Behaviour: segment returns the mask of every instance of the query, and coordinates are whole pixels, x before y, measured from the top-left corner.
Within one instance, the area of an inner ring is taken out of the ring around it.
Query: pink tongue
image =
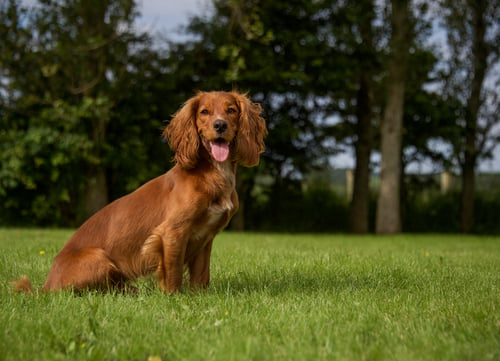
[[[216,161],[220,162],[224,162],[228,157],[229,153],[229,147],[228,143],[224,142],[211,142],[210,145],[211,145],[211,149],[212,155]]]

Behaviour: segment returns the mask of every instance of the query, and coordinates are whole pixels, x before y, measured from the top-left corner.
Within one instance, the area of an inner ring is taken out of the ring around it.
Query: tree
[[[266,140],[266,150],[259,170],[240,170],[240,205],[243,210],[255,180],[256,171],[272,174],[274,189],[285,188],[282,183],[292,178],[300,178],[310,169],[324,164],[328,155],[332,153],[330,129],[326,121],[325,111],[318,98],[326,92],[327,79],[342,79],[340,68],[328,65],[336,74],[323,72],[326,64],[336,61],[328,44],[328,38],[318,35],[321,28],[329,20],[318,16],[324,4],[304,0],[289,2],[214,0],[214,13],[204,17],[193,17],[188,28],[197,38],[189,43],[170,44],[170,57],[173,68],[178,69],[176,80],[180,92],[190,94],[195,89],[229,89],[233,87],[249,92],[255,101],[261,103],[268,126],[272,130]],[[299,181],[290,183],[300,185]]]
[[[118,57],[126,54],[126,44],[130,42],[130,36],[127,32],[135,16],[134,9],[135,5],[133,1],[94,0],[90,1],[67,0],[63,1],[45,2],[37,22],[39,28],[45,27],[46,31],[40,34],[49,50],[49,54],[59,58],[60,62],[44,65],[58,67],[69,84],[67,98],[70,103],[79,104],[89,103],[90,116],[81,118],[86,133],[92,144],[90,152],[90,160],[85,166],[86,184],[84,190],[83,211],[86,218],[109,202],[106,169],[104,159],[108,125],[110,121],[114,100],[110,95],[113,86],[109,72],[122,60]]]
[[[444,88],[445,93],[460,100],[463,106],[462,112],[456,121],[463,131],[462,137],[452,143],[455,149],[462,172],[461,215],[461,230],[465,233],[471,232],[474,224],[475,174],[478,159],[491,154],[492,147],[498,143],[498,136],[492,133],[493,126],[498,120],[498,111],[500,107],[497,90],[490,88],[485,88],[485,80],[489,73],[492,86],[498,86],[498,73],[494,74],[494,69],[498,62],[500,51],[500,31],[497,20],[500,16],[500,2],[496,0],[475,0],[449,1],[445,0],[442,4],[444,13],[445,25],[448,32],[448,45],[451,53],[447,78]]]
[[[355,143],[355,162],[353,193],[350,210],[350,230],[354,233],[367,233],[369,230],[369,208],[370,190],[369,186],[370,176],[370,160],[373,144],[374,131],[372,123],[374,115],[373,110],[373,76],[377,65],[375,48],[374,46],[373,23],[375,16],[374,5],[372,0],[365,0],[358,3],[359,13],[357,17],[360,36],[361,41],[356,52],[359,64],[358,69],[359,79],[356,100],[356,114],[357,124],[356,131],[357,139]]]
[[[405,87],[405,78],[412,35],[412,30],[409,5],[409,0],[392,0],[391,25],[392,25],[391,52],[389,63],[389,78],[386,104],[381,126],[381,164],[380,187],[377,204],[376,233],[397,233],[401,231],[400,197],[402,124]]]
[[[31,10],[23,9],[16,0],[11,0],[9,4],[1,7],[0,32],[2,37],[0,62],[4,91],[0,93],[3,105],[1,122],[2,128],[1,137],[0,196],[5,206],[1,218],[19,222],[23,220],[38,224],[54,224],[75,225],[109,200],[132,190],[145,180],[163,171],[168,163],[168,147],[160,141],[162,120],[172,114],[181,102],[165,102],[163,98],[172,93],[163,62],[158,53],[150,49],[151,41],[148,35],[134,33],[133,22],[137,14],[134,1],[126,0],[94,1],[43,1]]]

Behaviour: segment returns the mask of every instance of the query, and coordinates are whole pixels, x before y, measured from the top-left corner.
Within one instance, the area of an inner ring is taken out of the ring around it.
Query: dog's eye
[[[233,114],[237,112],[236,109],[232,108],[228,108],[227,113],[229,114]]]
[[[208,115],[209,113],[210,112],[206,109],[204,109],[200,111],[200,114],[204,115]]]

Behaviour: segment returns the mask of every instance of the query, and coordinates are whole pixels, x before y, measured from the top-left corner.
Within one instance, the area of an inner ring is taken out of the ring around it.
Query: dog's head
[[[264,150],[263,140],[267,132],[265,121],[260,115],[262,109],[258,104],[252,103],[246,95],[235,92],[201,92],[187,101],[184,105],[173,117],[169,125],[165,128],[164,135],[175,154],[175,161],[185,169],[194,168],[201,158],[201,153],[204,149],[214,161],[219,162],[231,161],[247,167],[258,165],[260,155]]]

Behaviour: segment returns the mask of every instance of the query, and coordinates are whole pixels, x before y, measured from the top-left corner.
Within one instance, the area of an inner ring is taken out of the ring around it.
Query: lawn
[[[0,360],[288,360],[500,360],[500,237],[424,235],[372,236],[258,234],[224,233],[217,237],[213,248],[211,285],[208,291],[167,296],[159,290],[153,278],[144,279],[136,283],[140,290],[136,295],[92,292],[79,295],[64,292],[31,295],[17,294],[10,289],[8,282],[24,274],[28,274],[36,287],[40,288],[56,253],[72,232],[68,230],[40,230],[0,229]]]

